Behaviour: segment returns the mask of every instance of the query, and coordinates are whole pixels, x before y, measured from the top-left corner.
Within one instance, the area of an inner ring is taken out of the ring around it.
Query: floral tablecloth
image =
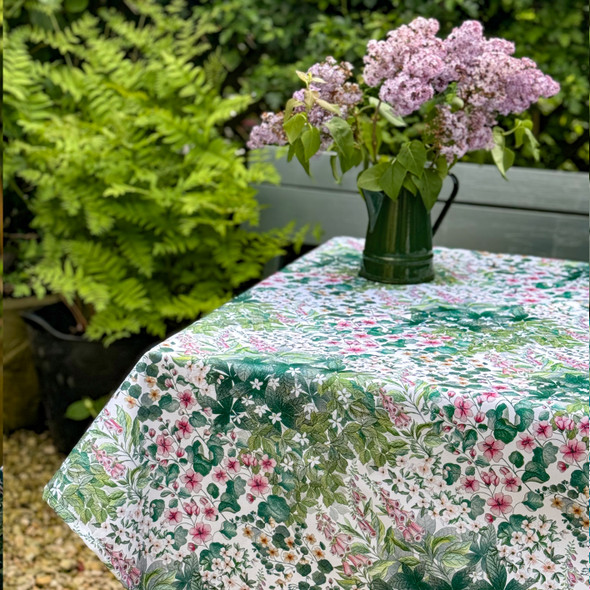
[[[436,281],[414,286],[385,286],[357,277],[363,241],[337,237],[151,350],[140,361],[47,486],[44,498],[107,564],[127,588],[147,590],[273,589],[304,590],[506,590],[588,589],[588,264],[440,248],[435,251]]]

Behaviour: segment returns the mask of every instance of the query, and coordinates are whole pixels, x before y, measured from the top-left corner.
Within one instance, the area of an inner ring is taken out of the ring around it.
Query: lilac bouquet
[[[352,65],[329,57],[311,67],[306,73],[297,72],[306,87],[294,93],[282,113],[263,113],[261,123],[252,129],[247,147],[257,148],[267,145],[289,145],[289,160],[295,156],[309,174],[309,160],[320,150],[334,151],[342,173],[356,166],[363,165],[357,180],[359,189],[382,191],[395,200],[403,186],[415,195],[419,192],[428,210],[432,209],[448,170],[467,152],[483,149],[491,151],[495,163],[503,176],[514,160],[514,151],[506,146],[506,136],[514,135],[514,148],[529,144],[537,157],[537,145],[530,121],[517,119],[513,127],[505,129],[498,125],[498,117],[520,113],[542,97],[550,97],[560,90],[559,84],[539,70],[531,59],[514,57],[514,43],[498,38],[485,39],[481,23],[468,20],[452,31],[446,39],[437,38],[438,20],[419,17],[410,23],[388,33],[386,40],[368,42],[362,81],[352,81]],[[406,127],[404,116],[420,116],[421,139],[403,142],[392,154],[391,127]]]

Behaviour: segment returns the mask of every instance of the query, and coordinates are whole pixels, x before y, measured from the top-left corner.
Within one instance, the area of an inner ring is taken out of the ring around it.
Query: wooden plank
[[[435,239],[435,245],[544,256],[578,260],[588,260],[589,241],[588,218],[582,215],[484,206],[454,202]],[[364,237],[367,224],[367,211],[360,195],[348,192],[281,186],[277,187],[263,187],[258,196],[260,202],[266,207],[261,214],[260,227],[262,231],[283,226],[294,219],[299,227],[307,223],[312,227],[318,224],[322,227],[323,233],[319,242],[309,233],[305,243],[312,244],[321,243],[334,236],[346,235]],[[435,220],[442,207],[442,203],[436,203],[432,216]]]
[[[545,211],[565,212],[575,214],[588,215],[589,207],[588,175],[584,173],[557,171],[527,168],[513,168],[508,171],[508,181],[504,180],[494,166],[458,163],[453,169],[460,182],[460,188],[456,201],[493,207],[504,207]],[[323,153],[312,159],[311,166],[312,177],[310,178],[296,161],[289,162],[283,157],[276,159],[276,155],[281,152],[269,148],[261,157],[273,162],[282,178],[282,186],[287,187],[316,188],[321,195],[324,191],[348,192],[357,195],[356,178],[359,170],[353,169],[345,175],[340,185],[335,184],[329,162],[330,154]],[[451,189],[450,181],[446,180],[439,200],[445,200]]]

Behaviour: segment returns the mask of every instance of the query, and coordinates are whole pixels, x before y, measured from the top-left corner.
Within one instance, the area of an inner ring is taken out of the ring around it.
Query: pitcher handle
[[[434,236],[447,213],[451,205],[457,194],[459,187],[459,182],[456,176],[452,172],[449,175],[453,182],[453,189],[441,212],[432,227],[432,232],[433,236]]]

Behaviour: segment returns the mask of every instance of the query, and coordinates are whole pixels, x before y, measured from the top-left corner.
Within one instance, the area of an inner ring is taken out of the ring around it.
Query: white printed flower
[[[304,445],[309,444],[309,440],[307,436],[307,435],[297,432],[293,437],[293,441],[299,444]]]
[[[335,428],[338,434],[342,431],[342,426],[339,420],[338,411],[334,410],[332,414],[332,416],[329,420],[329,424],[334,428]]]
[[[262,385],[263,385],[263,382],[258,380],[256,377],[254,380],[250,382],[250,386],[251,385],[253,389],[260,390]]]
[[[265,404],[258,406],[253,410],[259,417],[262,417],[265,413],[270,411],[270,408]]]

